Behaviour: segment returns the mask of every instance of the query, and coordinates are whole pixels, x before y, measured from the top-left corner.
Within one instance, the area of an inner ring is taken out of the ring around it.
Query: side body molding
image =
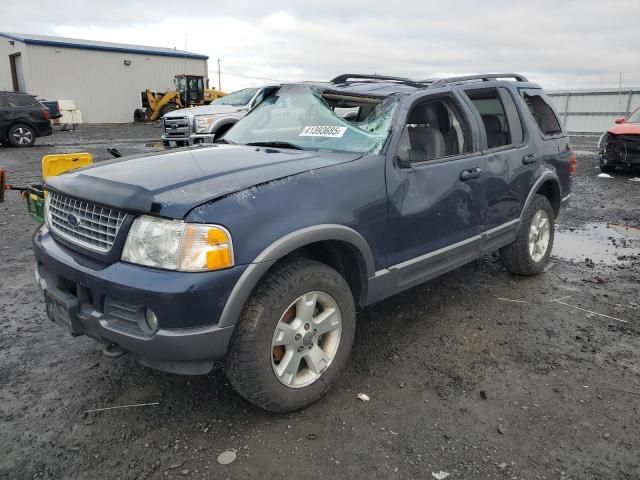
[[[307,227],[288,234],[273,243],[262,251],[243,273],[231,292],[222,313],[218,324],[219,328],[235,325],[251,293],[262,277],[275,262],[292,251],[309,244],[322,241],[343,241],[352,245],[359,251],[364,260],[367,278],[372,278],[375,274],[375,269],[373,255],[367,242],[358,232],[346,226],[335,224],[325,224]]]

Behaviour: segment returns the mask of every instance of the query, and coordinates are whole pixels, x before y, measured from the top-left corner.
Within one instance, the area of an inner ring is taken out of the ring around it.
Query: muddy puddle
[[[561,224],[556,232],[552,256],[571,261],[583,262],[589,259],[596,264],[602,264],[611,265],[640,257],[640,228],[623,225],[600,223],[591,223],[575,229],[563,229]]]

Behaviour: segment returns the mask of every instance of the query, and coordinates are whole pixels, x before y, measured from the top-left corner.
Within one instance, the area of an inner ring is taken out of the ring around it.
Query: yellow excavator
[[[134,121],[138,122],[147,121],[154,121],[171,111],[183,108],[207,104],[227,94],[214,88],[204,88],[204,76],[180,74],[182,75],[176,75],[174,79],[175,89],[163,92],[156,92],[149,89],[141,92],[142,102],[142,109],[136,109],[134,112]]]

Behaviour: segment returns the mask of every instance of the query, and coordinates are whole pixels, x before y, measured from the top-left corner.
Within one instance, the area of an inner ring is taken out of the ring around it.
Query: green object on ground
[[[44,208],[45,204],[44,191],[36,187],[29,187],[20,193],[25,201],[26,206],[29,214],[33,220],[39,223],[44,223]]]

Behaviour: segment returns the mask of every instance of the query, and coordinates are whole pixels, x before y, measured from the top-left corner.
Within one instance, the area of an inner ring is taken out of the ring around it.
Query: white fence
[[[616,118],[626,115],[640,106],[640,88],[625,88],[621,90],[615,89],[608,89],[547,92],[560,115],[566,129],[571,133],[602,133],[613,125]]]

